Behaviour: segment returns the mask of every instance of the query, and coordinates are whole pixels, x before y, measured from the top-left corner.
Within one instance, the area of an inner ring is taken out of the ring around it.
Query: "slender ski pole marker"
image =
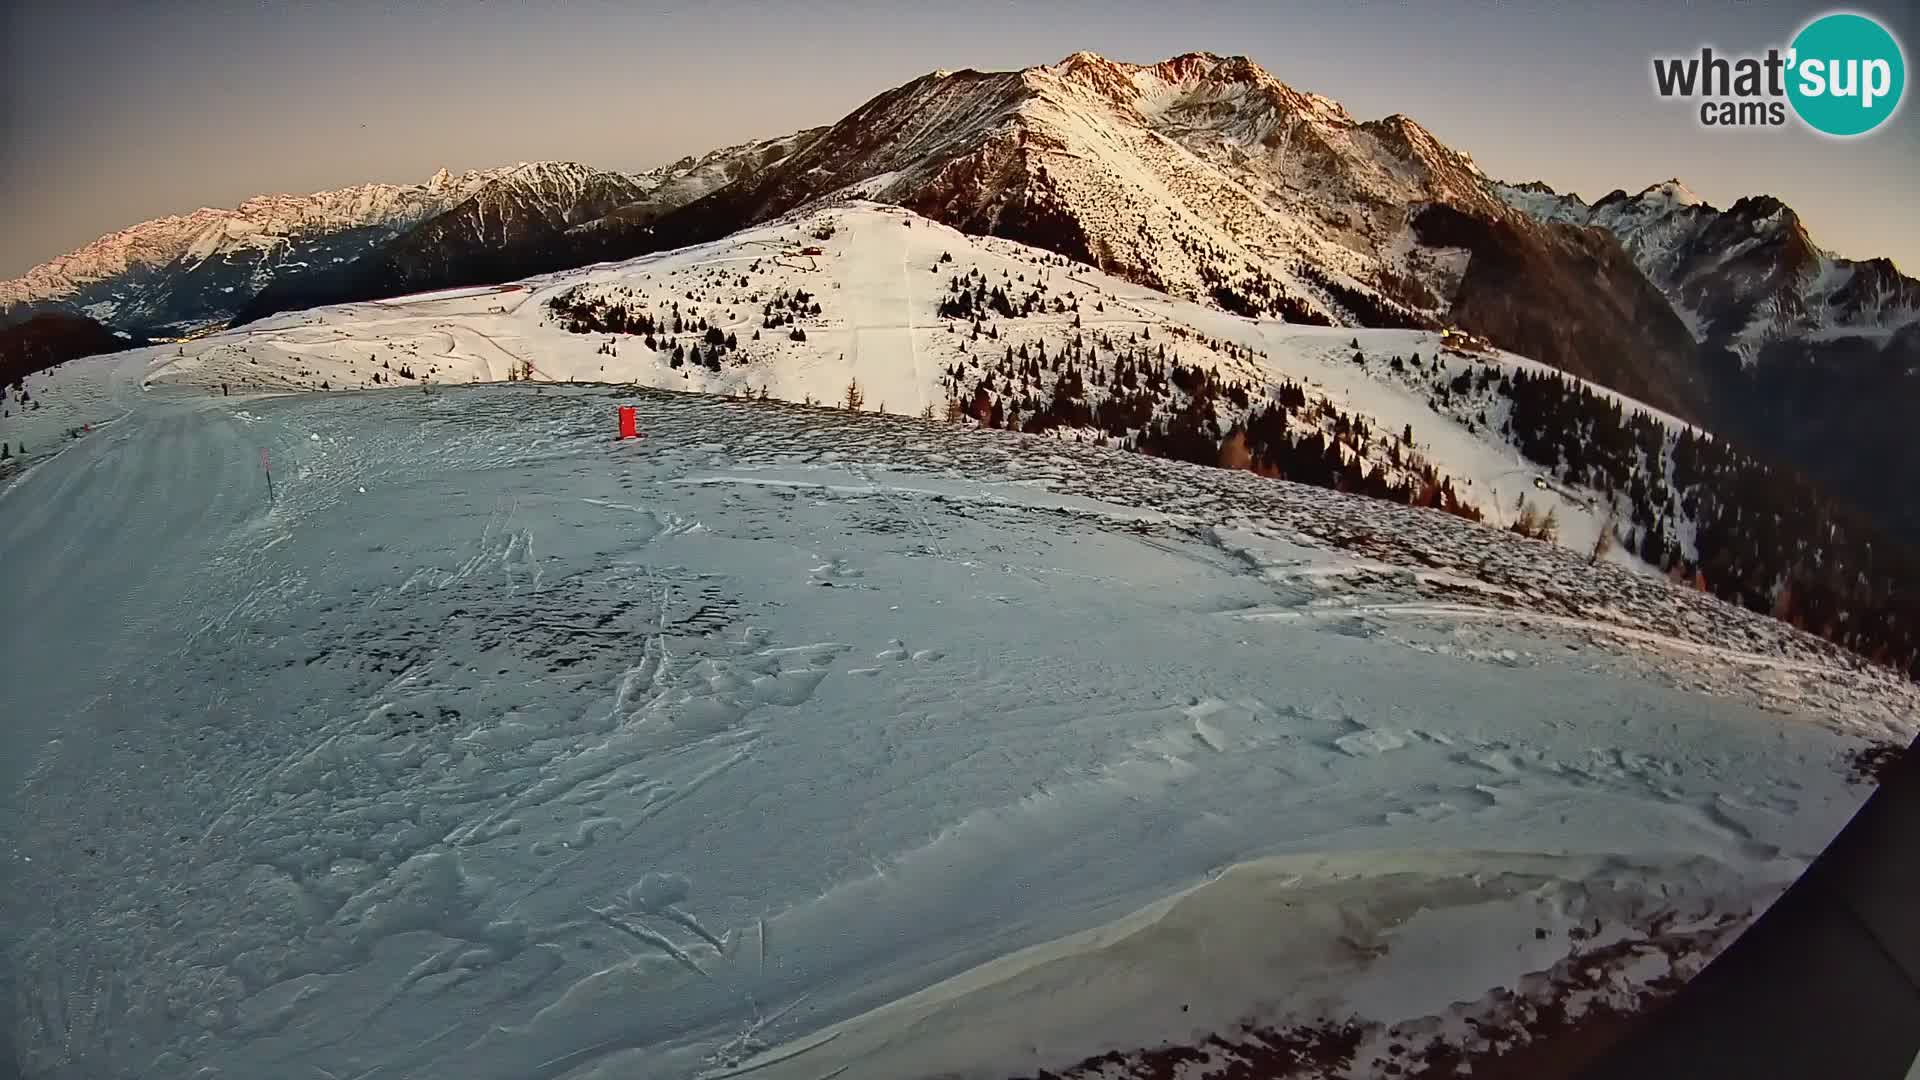
[[[274,489],[270,469],[268,448],[262,446],[261,451],[262,468],[265,475],[271,504],[275,501]]]

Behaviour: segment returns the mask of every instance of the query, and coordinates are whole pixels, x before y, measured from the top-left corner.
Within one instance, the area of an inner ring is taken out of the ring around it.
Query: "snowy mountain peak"
[[[564,202],[581,198],[585,192],[610,182],[639,186],[637,178],[572,161],[520,162],[495,176],[486,187],[475,193],[506,188],[535,191]]]
[[[304,194],[271,194],[249,197],[231,209],[203,207],[187,214],[158,217],[105,235],[72,252],[35,267],[18,279],[0,282],[0,309],[62,301],[124,328],[147,332],[216,318],[262,286],[280,266],[307,267],[339,237],[357,236],[371,230],[382,238],[444,210],[498,175],[498,171],[470,171],[456,176],[443,169],[425,184],[401,185],[371,183]],[[194,280],[174,296],[173,280]],[[138,282],[126,280],[136,274],[158,275]]]
[[[697,204],[635,243],[700,242],[794,211],[816,200],[858,197],[899,204],[962,229],[1021,240],[1171,292],[1247,311],[1287,312],[1299,320],[1351,324],[1429,325],[1440,321],[1457,280],[1457,262],[1407,261],[1411,207],[1443,202],[1485,219],[1511,214],[1488,195],[1479,167],[1403,114],[1362,124],[1331,98],[1290,88],[1249,58],[1191,51],[1149,64],[1127,63],[1082,50],[1053,63],[1014,71],[934,72],[877,95],[749,186]]]
[[[1427,129],[1403,113],[1395,113],[1377,121],[1370,121],[1357,126],[1374,133],[1403,159],[1411,163],[1418,163],[1436,174],[1460,172],[1474,179],[1484,178],[1484,174],[1468,155],[1444,145]],[[1445,191],[1446,196],[1455,200],[1473,202],[1480,184],[1471,182]]]
[[[1186,53],[1152,65],[1150,69],[1155,75],[1168,81],[1187,82],[1205,80],[1220,82],[1277,82],[1258,63],[1243,55],[1223,57],[1209,52],[1199,51]]]
[[[1023,73],[1025,80],[1036,90],[1044,92],[1051,88],[1070,88],[1085,91],[1125,108],[1131,108],[1142,95],[1142,89],[1136,82],[1136,75],[1143,69],[1138,65],[1118,63],[1090,51],[1081,51],[1072,54],[1056,64],[1030,69]]]
[[[1146,90],[1163,87],[1191,94],[1209,94],[1228,98],[1243,94],[1253,94],[1253,100],[1280,108],[1314,115],[1338,123],[1354,123],[1352,116],[1335,100],[1316,93],[1297,91],[1271,74],[1250,58],[1238,55],[1225,57],[1203,52],[1185,54],[1136,70],[1135,79]]]
[[[1103,80],[1116,77],[1144,85],[1157,82],[1161,84],[1238,83],[1281,85],[1276,79],[1248,56],[1225,56],[1203,51],[1189,52],[1149,64],[1115,61],[1090,51],[1078,51],[1055,64],[1039,69],[1064,78]]]
[[[1706,201],[1689,189],[1678,178],[1672,178],[1660,183],[1652,185],[1642,191],[1639,197],[1643,200],[1660,200],[1675,206],[1687,206],[1704,205]]]
[[[1920,323],[1920,282],[1902,276],[1885,260],[1858,262],[1835,257],[1817,247],[1795,211],[1775,196],[1744,196],[1722,212],[1674,178],[1632,194],[1617,189],[1589,206],[1573,195],[1557,196],[1543,185],[1489,185],[1496,195],[1512,207],[1541,220],[1598,226],[1614,234],[1642,272],[1668,296],[1699,342],[1731,352],[1749,365],[1773,342],[1854,340],[1856,345],[1876,349],[1893,345],[1898,335]]]
[[[1128,68],[1136,65],[1122,65],[1092,51],[1082,50],[1074,52],[1057,63],[1044,69],[1066,78],[1076,78],[1084,80],[1097,81],[1114,76],[1125,78]]]
[[[1538,180],[1520,183],[1490,182],[1490,188],[1505,204],[1543,220],[1566,221],[1578,224],[1603,224],[1617,232],[1614,223],[1623,220],[1639,223],[1663,217],[1674,212],[1696,208],[1709,212],[1718,211],[1676,177],[1647,186],[1635,195],[1617,188],[1589,205],[1575,192],[1559,193],[1550,185]]]
[[[1124,106],[1137,108],[1143,115],[1159,116],[1172,111],[1203,112],[1209,104],[1217,116],[1247,103],[1284,112],[1313,115],[1334,123],[1349,125],[1356,123],[1338,102],[1321,95],[1294,91],[1247,56],[1221,56],[1208,52],[1190,52],[1150,64],[1116,62],[1091,51],[1080,51],[1055,64],[1027,71],[1036,87],[1062,83],[1090,90]]]

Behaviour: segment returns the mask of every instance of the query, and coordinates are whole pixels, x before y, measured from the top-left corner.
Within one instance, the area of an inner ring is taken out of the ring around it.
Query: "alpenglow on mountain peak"
[[[1288,86],[1248,56],[1193,51],[1151,63],[1119,62],[1089,51],[1078,51],[1053,64],[1027,69],[1019,74],[1028,87],[1044,95],[1051,90],[1089,92],[1140,118],[1181,142],[1192,136],[1211,136],[1255,154],[1331,152],[1337,156],[1350,156],[1353,150],[1343,146],[1351,132],[1363,132],[1392,155],[1417,160],[1422,170],[1457,172],[1458,183],[1442,184],[1444,195],[1476,202],[1483,174],[1469,155],[1445,146],[1432,133],[1402,112],[1376,120],[1359,121],[1332,97]],[[1371,149],[1361,149],[1360,156],[1373,156]]]
[[[897,203],[964,230],[1020,240],[1179,295],[1210,300],[1241,311],[1281,312],[1305,321],[1423,325],[1439,321],[1458,272],[1451,262],[1406,260],[1411,209],[1439,202],[1491,218],[1510,213],[1489,195],[1479,167],[1402,114],[1362,123],[1331,98],[1291,88],[1249,58],[1193,51],[1150,63],[1129,63],[1081,50],[1054,62],[1011,71],[937,70],[878,94],[751,182],[734,184],[658,222],[640,219],[626,234],[620,227],[582,227],[598,245],[582,261],[617,259],[651,246],[706,242],[823,199],[857,197]]]
[[[1171,91],[1263,91],[1280,101],[1350,123],[1353,119],[1338,102],[1319,94],[1298,92],[1268,72],[1254,60],[1244,55],[1223,56],[1205,51],[1188,52],[1148,64],[1116,61],[1084,49],[1069,55],[1057,63],[1027,70],[1032,73],[1093,89],[1126,104],[1149,102]]]

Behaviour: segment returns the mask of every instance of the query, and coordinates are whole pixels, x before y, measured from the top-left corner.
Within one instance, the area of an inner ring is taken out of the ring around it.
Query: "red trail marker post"
[[[617,441],[645,437],[637,428],[637,411],[635,407],[629,406],[619,406],[618,411],[618,432]]]

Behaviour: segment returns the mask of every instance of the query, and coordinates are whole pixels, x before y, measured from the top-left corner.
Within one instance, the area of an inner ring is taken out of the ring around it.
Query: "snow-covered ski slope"
[[[1383,1048],[1477,1039],[1467,1019],[1497,1014],[1501,986],[1548,993],[1557,973],[1607,971],[1605,993],[1630,1002],[1659,973],[1696,966],[1828,841],[1863,798],[1847,759],[1869,741],[1912,736],[1915,689],[1810,637],[1693,592],[1441,514],[1070,442],[781,404],[595,386],[504,385],[235,398],[142,380],[150,357],[132,352],[68,364],[59,379],[121,417],[35,465],[0,498],[1,681],[8,689],[0,923],[17,998],[12,1038],[27,1077],[417,1077],[506,1078],[1011,1076],[1235,1024],[1362,1023]],[[636,404],[646,440],[612,441],[617,404]]]
[[[285,315],[226,334],[154,349],[153,382],[255,389],[336,389],[505,380],[520,360],[531,361],[535,381],[611,381],[674,389],[835,403],[857,379],[869,411],[946,413],[949,367],[997,357],[1013,345],[1045,345],[1055,356],[1071,338],[1106,334],[1117,349],[1144,332],[1143,350],[1167,345],[1171,356],[1262,388],[1291,379],[1385,434],[1414,428],[1413,452],[1453,479],[1461,497],[1497,525],[1513,520],[1520,499],[1559,517],[1563,545],[1590,551],[1608,514],[1593,491],[1534,482],[1542,471],[1519,456],[1492,426],[1473,429],[1385,368],[1389,356],[1436,358],[1444,351],[1439,333],[1318,327],[1243,318],[1147,289],[1015,242],[969,236],[898,208],[858,202],[811,211],[707,245],[497,288],[464,289]],[[974,340],[969,323],[938,314],[952,277],[972,270],[1016,297],[1044,284],[1048,298],[1077,300],[1077,310],[988,319],[998,337]],[[679,334],[660,333],[652,350],[635,334],[569,333],[549,304],[568,294],[669,320],[676,304],[689,325]],[[739,340],[716,372],[691,361],[673,368],[670,342],[700,344],[696,316]],[[822,311],[776,328],[765,327],[766,303],[803,291]],[[1542,366],[1509,353],[1449,354],[1452,371],[1483,362],[1503,370]],[[1626,566],[1642,564],[1618,547],[1607,557]],[[1355,340],[1372,360],[1364,368],[1351,362]],[[1211,341],[1252,351],[1252,355],[1211,347]]]

